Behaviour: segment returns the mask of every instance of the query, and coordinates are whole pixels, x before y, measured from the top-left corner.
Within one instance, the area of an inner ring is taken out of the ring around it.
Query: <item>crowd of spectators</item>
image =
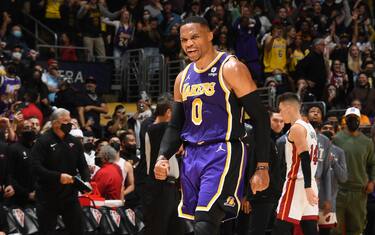
[[[22,82],[26,81],[24,66],[19,65],[26,59],[48,59],[49,53],[40,53],[34,50],[26,34],[27,30],[33,30],[25,21],[21,11],[27,12],[58,33],[60,43],[64,48],[59,49],[60,60],[76,61],[78,52],[73,46],[82,46],[87,48],[87,55],[90,60],[96,55],[102,61],[104,56],[122,57],[128,49],[142,48],[146,57],[163,54],[166,60],[185,59],[179,44],[179,25],[184,18],[194,15],[206,17],[214,34],[213,42],[218,49],[234,54],[248,66],[258,85],[271,87],[277,95],[287,91],[296,91],[305,101],[324,101],[328,109],[344,109],[356,98],[362,102],[362,112],[372,120],[375,110],[370,104],[374,102],[375,96],[373,89],[374,65],[374,55],[373,44],[375,37],[372,14],[373,8],[372,1],[355,0],[298,1],[282,0],[251,1],[247,0],[237,1],[228,0],[198,1],[164,1],[158,0],[140,1],[136,0],[122,1],[98,0],[83,1],[75,0],[58,0],[56,1],[4,1],[0,9],[2,15],[0,35],[2,60],[10,59],[14,60],[17,68],[17,74]],[[56,79],[50,79],[48,87],[51,92],[56,85]],[[51,75],[56,77],[56,71],[52,67],[47,69]],[[119,68],[120,64],[119,60],[115,60],[115,68]],[[51,53],[56,52],[56,48],[51,48]]]
[[[139,205],[139,194],[131,192],[143,183],[144,157],[144,139],[147,128],[154,120],[150,98],[143,94],[138,98],[136,114],[129,116],[125,107],[120,105],[116,107],[111,119],[106,126],[100,126],[100,115],[108,113],[107,105],[96,92],[96,78],[86,77],[83,91],[77,90],[70,81],[59,74],[59,61],[77,61],[79,57],[74,45],[88,47],[88,58],[107,56],[122,57],[128,49],[143,48],[146,56],[163,54],[167,60],[185,59],[180,47],[179,36],[179,26],[182,20],[189,16],[202,16],[206,18],[214,34],[213,43],[219,50],[234,54],[247,65],[259,87],[271,87],[272,92],[277,95],[289,91],[296,92],[304,102],[324,101],[325,107],[319,109],[321,117],[319,128],[323,131],[331,131],[333,135],[346,127],[346,118],[338,110],[354,107],[360,109],[360,125],[369,127],[373,124],[375,115],[374,64],[374,48],[375,32],[373,26],[373,2],[362,0],[329,0],[321,1],[305,0],[225,1],[217,0],[169,1],[151,0],[147,1],[133,0],[50,0],[20,1],[2,0],[0,6],[0,163],[6,155],[10,160],[9,181],[3,181],[8,177],[0,176],[3,196],[10,202],[22,206],[35,200],[35,180],[32,176],[29,155],[33,142],[37,136],[51,128],[49,117],[56,107],[69,109],[73,125],[72,134],[82,140],[90,172],[102,190],[110,190],[102,193],[109,199],[126,198],[129,204]],[[33,28],[24,19],[22,11],[33,15],[58,34],[61,46],[59,60],[53,59],[37,51],[27,34]],[[121,188],[110,189],[105,185],[110,176]],[[99,169],[96,159],[102,159],[103,167]],[[40,63],[41,58],[48,61],[45,65]],[[107,174],[116,170],[117,176]],[[368,202],[375,201],[373,193]],[[28,176],[16,175],[20,172]]]

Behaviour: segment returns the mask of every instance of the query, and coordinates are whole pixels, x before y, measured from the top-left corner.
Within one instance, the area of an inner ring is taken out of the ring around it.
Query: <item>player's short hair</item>
[[[295,102],[299,104],[300,106],[301,104],[301,102],[299,96],[296,94],[291,92],[287,92],[282,94],[278,97],[278,104],[279,104],[283,102]]]
[[[187,24],[194,23],[199,24],[210,29],[209,24],[205,18],[204,17],[196,16],[191,16],[189,17],[184,20],[183,21],[181,25],[182,26]]]

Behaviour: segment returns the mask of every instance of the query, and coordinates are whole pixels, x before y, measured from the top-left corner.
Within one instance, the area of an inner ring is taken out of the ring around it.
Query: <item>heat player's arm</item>
[[[226,84],[235,94],[238,97],[244,108],[254,122],[254,137],[257,143],[255,146],[256,160],[259,166],[264,163],[267,165],[269,161],[270,145],[270,123],[268,114],[259,96],[256,91],[257,88],[255,82],[254,82],[248,69],[243,63],[234,58],[230,58],[225,64],[223,70],[223,76]]]
[[[301,165],[302,171],[304,178],[304,184],[305,188],[310,188],[311,186],[311,172],[310,157],[309,150],[306,137],[307,133],[306,129],[302,126],[298,124],[294,124],[290,129],[289,138],[290,141],[293,141],[296,148],[296,153],[297,153],[301,160]]]
[[[183,107],[182,102],[182,98],[180,90],[180,86],[182,74],[181,72],[177,77],[175,81],[174,88],[174,101],[172,109],[172,115],[171,119],[163,136],[159,151],[159,159],[170,159],[178,150],[182,143],[180,137],[180,133],[182,129],[185,120],[185,116]]]

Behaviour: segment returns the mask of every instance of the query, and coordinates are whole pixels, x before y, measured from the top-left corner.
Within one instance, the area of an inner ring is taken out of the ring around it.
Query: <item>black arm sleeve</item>
[[[181,102],[174,102],[173,106],[172,115],[171,121],[170,121],[166,130],[163,136],[162,141],[160,146],[159,155],[163,155],[165,158],[170,159],[178,150],[182,142],[180,138],[180,133],[182,129],[184,123],[185,117],[183,106]]]
[[[257,162],[269,162],[270,142],[270,122],[269,117],[265,108],[260,99],[259,95],[255,92],[252,92],[240,98],[240,102],[241,102],[245,110],[249,115],[254,122],[254,138],[256,143],[255,146],[255,154]]]
[[[302,171],[304,179],[304,187],[306,188],[310,188],[311,186],[311,172],[310,159],[310,155],[308,151],[305,151],[301,153],[300,152],[299,156],[301,159],[301,163]]]

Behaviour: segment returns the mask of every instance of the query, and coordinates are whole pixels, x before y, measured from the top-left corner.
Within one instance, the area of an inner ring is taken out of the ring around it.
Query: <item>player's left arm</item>
[[[258,165],[264,165],[268,166],[269,159],[270,139],[270,123],[267,111],[262,103],[260,98],[256,91],[257,88],[255,83],[252,78],[250,73],[246,66],[241,62],[234,58],[230,58],[225,64],[223,70],[223,74],[224,80],[227,85],[235,94],[239,99],[245,110],[249,115],[255,124],[254,129],[254,136],[257,143],[263,143],[261,144],[256,144],[255,149]]]
[[[312,205],[317,205],[319,200],[317,194],[313,190],[311,184],[312,180],[311,167],[311,163],[309,149],[306,137],[307,133],[306,129],[302,126],[298,124],[294,124],[291,128],[289,134],[289,139],[294,143],[296,150],[297,154],[301,160],[301,166],[304,179],[304,186],[308,202]]]
[[[254,194],[258,191],[262,191],[268,188],[269,184],[269,179],[268,168],[270,149],[270,121],[266,110],[259,96],[256,91],[257,88],[255,83],[252,78],[250,73],[246,66],[235,58],[231,58],[224,64],[223,71],[223,75],[224,81],[228,87],[228,88],[232,90],[238,98],[246,111],[254,122],[254,136],[257,143],[263,143],[261,144],[256,144],[255,147],[257,166],[256,170],[250,181],[252,190]]]

